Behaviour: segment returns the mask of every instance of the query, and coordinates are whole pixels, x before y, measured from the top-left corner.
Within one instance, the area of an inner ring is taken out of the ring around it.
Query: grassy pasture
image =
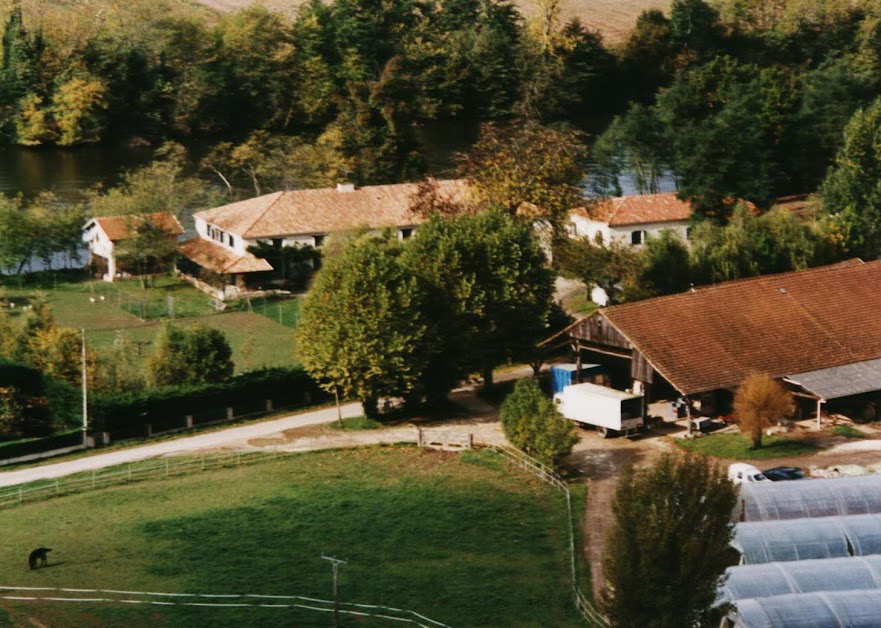
[[[512,468],[494,453],[473,452],[457,455],[395,447],[302,454],[274,462],[159,481],[151,481],[49,500],[0,511],[0,524],[6,536],[0,550],[2,585],[93,588],[142,591],[300,595],[330,599],[330,566],[320,555],[338,555],[350,561],[341,568],[340,600],[412,609],[451,626],[583,626],[573,606],[569,587],[565,504],[557,491]],[[210,609],[0,601],[16,625],[76,626],[328,626],[329,615],[295,609]],[[41,545],[53,548],[51,568],[29,572],[25,560],[28,549]],[[341,626],[389,626],[388,622],[342,616]]]
[[[299,299],[271,302],[261,298],[252,300],[250,310],[245,302],[232,304],[230,310],[219,313],[212,307],[208,296],[185,283],[170,277],[157,277],[155,286],[143,291],[138,280],[128,280],[109,283],[103,282],[52,280],[49,275],[39,284],[18,286],[14,279],[8,279],[3,287],[5,298],[15,303],[17,307],[7,310],[19,316],[23,307],[37,294],[44,294],[59,325],[86,330],[89,344],[101,355],[111,348],[118,330],[124,330],[129,339],[141,345],[144,361],[153,350],[153,340],[162,322],[159,318],[142,320],[132,312],[146,311],[156,314],[167,313],[168,296],[173,298],[176,324],[189,327],[197,323],[223,331],[233,350],[233,359],[239,372],[265,367],[290,366],[296,362],[294,355],[294,333],[299,317]]]

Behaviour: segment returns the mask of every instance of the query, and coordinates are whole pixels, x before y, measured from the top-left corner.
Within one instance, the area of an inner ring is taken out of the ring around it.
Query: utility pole
[[[347,561],[332,557],[322,555],[321,558],[330,562],[332,566],[333,576],[333,588],[334,610],[334,628],[338,628],[339,624],[338,607],[338,580],[339,566],[342,564],[347,564]]]
[[[82,346],[81,350],[82,360],[82,372],[81,376],[82,382],[82,424],[83,446],[88,447],[87,435],[88,425],[87,394],[87,365],[86,342],[86,333],[84,328],[81,329],[82,337]]]

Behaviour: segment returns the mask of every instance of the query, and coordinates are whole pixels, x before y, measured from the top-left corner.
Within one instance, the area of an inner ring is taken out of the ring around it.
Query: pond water
[[[57,148],[30,148],[11,146],[0,146],[0,193],[12,196],[19,194],[29,198],[47,190],[55,192],[62,199],[74,201],[80,200],[84,192],[98,185],[108,188],[117,184],[124,172],[146,164],[152,159],[153,149],[145,147],[102,145],[67,149]],[[455,164],[454,155],[467,149],[477,138],[479,125],[456,122],[434,122],[419,127],[418,134],[430,173],[440,177],[451,175]],[[624,195],[637,193],[634,177],[625,174],[620,180]],[[199,159],[208,147],[203,144],[191,143],[188,148],[195,161]],[[675,189],[673,178],[667,173],[660,180],[661,191],[671,191]]]
[[[136,147],[103,145],[68,149],[56,148],[30,148],[0,145],[0,194],[11,196],[20,194],[29,199],[44,191],[52,191],[62,199],[74,202],[82,200],[84,192],[99,185],[106,189],[119,183],[123,173],[149,163],[154,151],[148,147]],[[430,172],[437,177],[451,176],[455,163],[454,154],[465,150],[477,139],[478,125],[445,122],[427,124],[419,129],[419,136]],[[634,177],[625,174],[619,181],[624,195],[637,193]],[[675,191],[675,183],[669,172],[660,179],[661,191]],[[205,151],[206,146],[193,143],[188,148],[196,161]],[[35,259],[30,268],[38,271],[43,265]]]
[[[0,192],[9,196],[20,194],[28,198],[47,190],[55,192],[61,199],[80,200],[83,192],[99,184],[108,187],[115,185],[123,172],[149,162],[152,156],[152,150],[148,148],[135,148],[120,146],[95,146],[69,149],[53,148],[30,148],[6,146],[0,148]]]

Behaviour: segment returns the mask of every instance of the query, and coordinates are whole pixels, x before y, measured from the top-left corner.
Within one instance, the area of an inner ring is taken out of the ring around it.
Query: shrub
[[[516,447],[546,463],[552,463],[571,452],[578,439],[573,426],[559,413],[551,400],[543,393],[534,379],[528,378],[517,382],[512,393],[507,396],[501,407],[500,414],[503,429],[508,440]]]

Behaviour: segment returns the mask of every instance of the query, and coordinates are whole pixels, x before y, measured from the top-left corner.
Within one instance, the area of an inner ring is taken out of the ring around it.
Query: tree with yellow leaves
[[[753,449],[761,447],[763,431],[775,423],[792,415],[794,408],[794,402],[791,393],[780,383],[763,374],[754,374],[747,377],[740,385],[734,399],[734,409],[741,431],[750,437]]]

